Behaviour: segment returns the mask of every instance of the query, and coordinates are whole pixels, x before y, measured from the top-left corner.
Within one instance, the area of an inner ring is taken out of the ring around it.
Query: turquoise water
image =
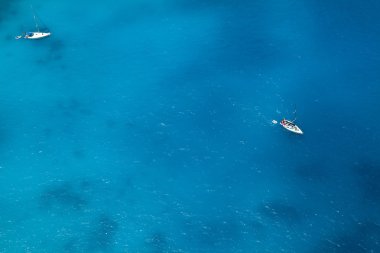
[[[50,38],[38,41],[14,40],[14,36],[35,27],[29,1],[0,1],[0,181],[0,252],[311,252],[380,252],[380,180],[379,139],[380,77],[379,18],[380,4],[375,1],[263,1],[140,0],[118,1],[33,1],[33,7],[52,33]],[[306,134],[298,137],[271,123],[271,119],[292,118],[297,107],[297,123]]]

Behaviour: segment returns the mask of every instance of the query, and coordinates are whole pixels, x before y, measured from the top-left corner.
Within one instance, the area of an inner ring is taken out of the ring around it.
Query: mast
[[[37,31],[40,32],[37,20],[35,12],[32,6],[33,5],[30,5],[31,9],[32,9],[34,21],[36,26]]]
[[[39,32],[39,28],[38,23],[36,19],[36,16],[34,15],[33,14],[35,23],[38,33]]]
[[[295,122],[297,118],[297,110],[296,105],[293,113],[294,115],[294,120],[291,122]]]

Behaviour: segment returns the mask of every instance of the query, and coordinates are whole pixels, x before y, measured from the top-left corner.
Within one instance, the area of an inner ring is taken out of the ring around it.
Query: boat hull
[[[297,125],[293,124],[288,124],[291,122],[281,122],[280,124],[287,130],[294,133],[302,135],[303,133],[303,132]]]
[[[50,32],[44,33],[46,32],[30,32],[32,33],[27,33],[24,38],[26,39],[35,40],[45,38],[50,36],[51,34]]]

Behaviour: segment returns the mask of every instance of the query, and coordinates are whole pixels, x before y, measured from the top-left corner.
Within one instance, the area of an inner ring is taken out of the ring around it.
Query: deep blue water
[[[51,1],[33,1],[33,7],[52,33],[50,38],[38,41],[14,40],[14,35],[35,28],[29,1],[0,1],[0,231],[0,252],[140,252],[144,253],[181,252],[352,252],[380,252],[380,119],[380,2],[372,0],[248,1],[205,0]],[[271,119],[292,118],[295,107],[297,111],[297,123],[306,134],[297,136],[271,123]]]

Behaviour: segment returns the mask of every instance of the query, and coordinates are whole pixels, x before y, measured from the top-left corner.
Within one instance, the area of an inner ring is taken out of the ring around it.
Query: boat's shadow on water
[[[44,66],[55,63],[61,63],[61,65],[64,66],[61,62],[64,60],[65,46],[63,40],[52,37],[55,35],[52,35],[52,36],[45,39],[38,40],[34,41],[32,41],[30,46],[38,49],[38,55],[35,55],[35,63],[38,65]]]

